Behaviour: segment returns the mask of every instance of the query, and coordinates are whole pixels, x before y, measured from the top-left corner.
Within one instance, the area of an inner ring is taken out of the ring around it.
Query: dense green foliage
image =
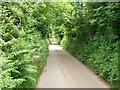
[[[96,72],[96,74],[100,76],[114,87],[118,87],[119,82],[119,70],[118,45],[120,38],[120,33],[119,31],[120,27],[119,23],[120,23],[120,3],[96,3],[98,2],[90,3],[50,3],[46,2],[46,3],[42,2],[38,3],[30,3],[1,3],[2,9],[2,13],[0,14],[2,22],[0,28],[0,46],[2,49],[0,60],[0,87],[3,88],[9,87],[10,88],[29,87],[33,87],[36,83],[37,78],[39,74],[42,70],[45,64],[48,53],[47,46],[46,38],[52,39],[57,41],[62,47],[89,67]]]
[[[1,3],[2,8],[2,12],[0,16],[2,21],[2,22],[0,26],[1,35],[0,40],[0,45],[2,52],[1,51],[0,62],[0,89],[9,88],[28,88],[35,87],[39,74],[42,72],[43,68],[45,65],[48,54],[48,46],[46,40],[44,39],[43,38],[41,33],[40,30],[42,31],[44,29],[40,28],[39,27],[39,31],[38,31],[35,26],[38,21],[37,21],[34,16],[36,14],[34,13],[37,8],[37,5],[33,3]]]
[[[120,4],[118,3],[87,3],[83,4],[76,4],[74,5],[78,12],[77,12],[73,14],[75,18],[70,18],[73,19],[69,22],[67,23],[74,23],[71,27],[67,26],[65,27],[70,31],[67,31],[67,35],[65,35],[61,43],[63,47],[73,55],[76,57],[91,68],[91,69],[95,70],[96,74],[97,74],[103,78],[111,84],[112,86],[117,87],[119,86],[119,68],[118,47],[118,40],[120,40],[120,35],[119,31],[120,27],[119,25],[120,21]]]

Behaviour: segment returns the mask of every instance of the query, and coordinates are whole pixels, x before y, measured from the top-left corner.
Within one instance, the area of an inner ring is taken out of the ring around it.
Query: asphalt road
[[[71,55],[60,47],[61,46],[57,45],[53,44],[55,45],[50,45],[49,48],[50,52],[49,50],[49,55],[46,67],[45,68],[45,69],[39,79],[36,88],[109,88],[110,86],[106,84],[106,83],[101,80],[100,79],[98,76],[94,75],[94,73],[88,68],[78,60]]]

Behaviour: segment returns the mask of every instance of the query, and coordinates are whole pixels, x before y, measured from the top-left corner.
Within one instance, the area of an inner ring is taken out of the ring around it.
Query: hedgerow
[[[47,43],[45,38],[43,38],[40,32],[36,30],[35,25],[34,27],[36,21],[33,15],[35,13],[33,13],[36,8],[35,4],[33,3],[16,3],[12,2],[8,3],[7,2],[3,2],[2,4],[1,2],[2,9],[1,18],[2,22],[0,28],[1,33],[0,42],[1,51],[0,62],[0,89],[11,88],[32,88],[36,85],[38,77],[42,71],[46,63],[46,61],[48,54],[48,43]]]
[[[34,87],[36,83],[38,75],[42,72],[42,70],[45,65],[48,52],[47,46],[48,46],[46,39],[49,38],[49,41],[55,39],[59,43],[61,43],[61,46],[89,67],[96,72],[96,74],[100,76],[114,87],[119,87],[119,81],[120,83],[119,74],[119,63],[118,46],[120,38],[119,28],[120,18],[120,4],[112,2],[110,3],[96,3],[98,2],[90,3],[78,3],[80,2],[75,3],[67,2],[62,3],[34,2],[25,2],[17,3],[11,2],[7,3],[4,2],[0,4],[2,7],[2,13],[0,14],[1,18],[0,35],[0,46],[2,51],[0,59],[0,88],[17,88]]]
[[[78,12],[76,16],[78,16],[77,18],[73,18],[69,23],[71,23],[74,21],[75,21],[75,25],[74,23],[73,28],[69,27],[67,27],[69,31],[68,33],[66,30],[67,34],[68,35],[65,35],[61,42],[61,45],[69,52],[74,56],[76,57],[85,64],[89,67],[96,72],[96,74],[102,77],[105,81],[109,82],[112,86],[113,87],[119,87],[119,69],[118,44],[120,37],[119,28],[120,28],[118,24],[120,20],[120,12],[118,12],[120,9],[119,3],[82,3],[81,6],[78,4],[73,5],[77,8],[78,6]],[[75,12],[74,16],[76,14]]]

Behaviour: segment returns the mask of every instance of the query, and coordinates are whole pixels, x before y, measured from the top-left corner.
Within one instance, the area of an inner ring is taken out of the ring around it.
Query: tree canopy
[[[107,3],[108,2],[75,2],[77,3],[71,2],[41,2],[37,3],[33,2],[2,2],[0,4],[2,7],[2,13],[0,13],[1,18],[0,33],[0,45],[1,49],[0,64],[0,89],[9,88],[30,87],[34,87],[37,81],[37,78],[40,73],[45,65],[48,54],[48,47],[47,49],[49,43],[47,39],[54,40],[62,46],[62,47],[91,68],[95,70],[96,74],[102,77],[114,87],[118,87],[120,82],[119,75],[119,68],[118,47],[119,42],[120,38],[120,33],[119,31],[120,27],[119,23],[120,23],[120,3],[111,2]]]

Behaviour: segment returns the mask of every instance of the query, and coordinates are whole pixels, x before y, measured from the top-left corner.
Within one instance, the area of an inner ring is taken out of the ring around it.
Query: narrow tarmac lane
[[[44,71],[40,77],[38,81],[38,83],[36,87],[37,88],[109,88],[109,86],[104,82],[100,80],[98,76],[94,75],[94,73],[79,61],[64,50],[58,45],[50,45],[49,48],[50,52],[49,53],[48,62],[47,60],[47,65]]]

